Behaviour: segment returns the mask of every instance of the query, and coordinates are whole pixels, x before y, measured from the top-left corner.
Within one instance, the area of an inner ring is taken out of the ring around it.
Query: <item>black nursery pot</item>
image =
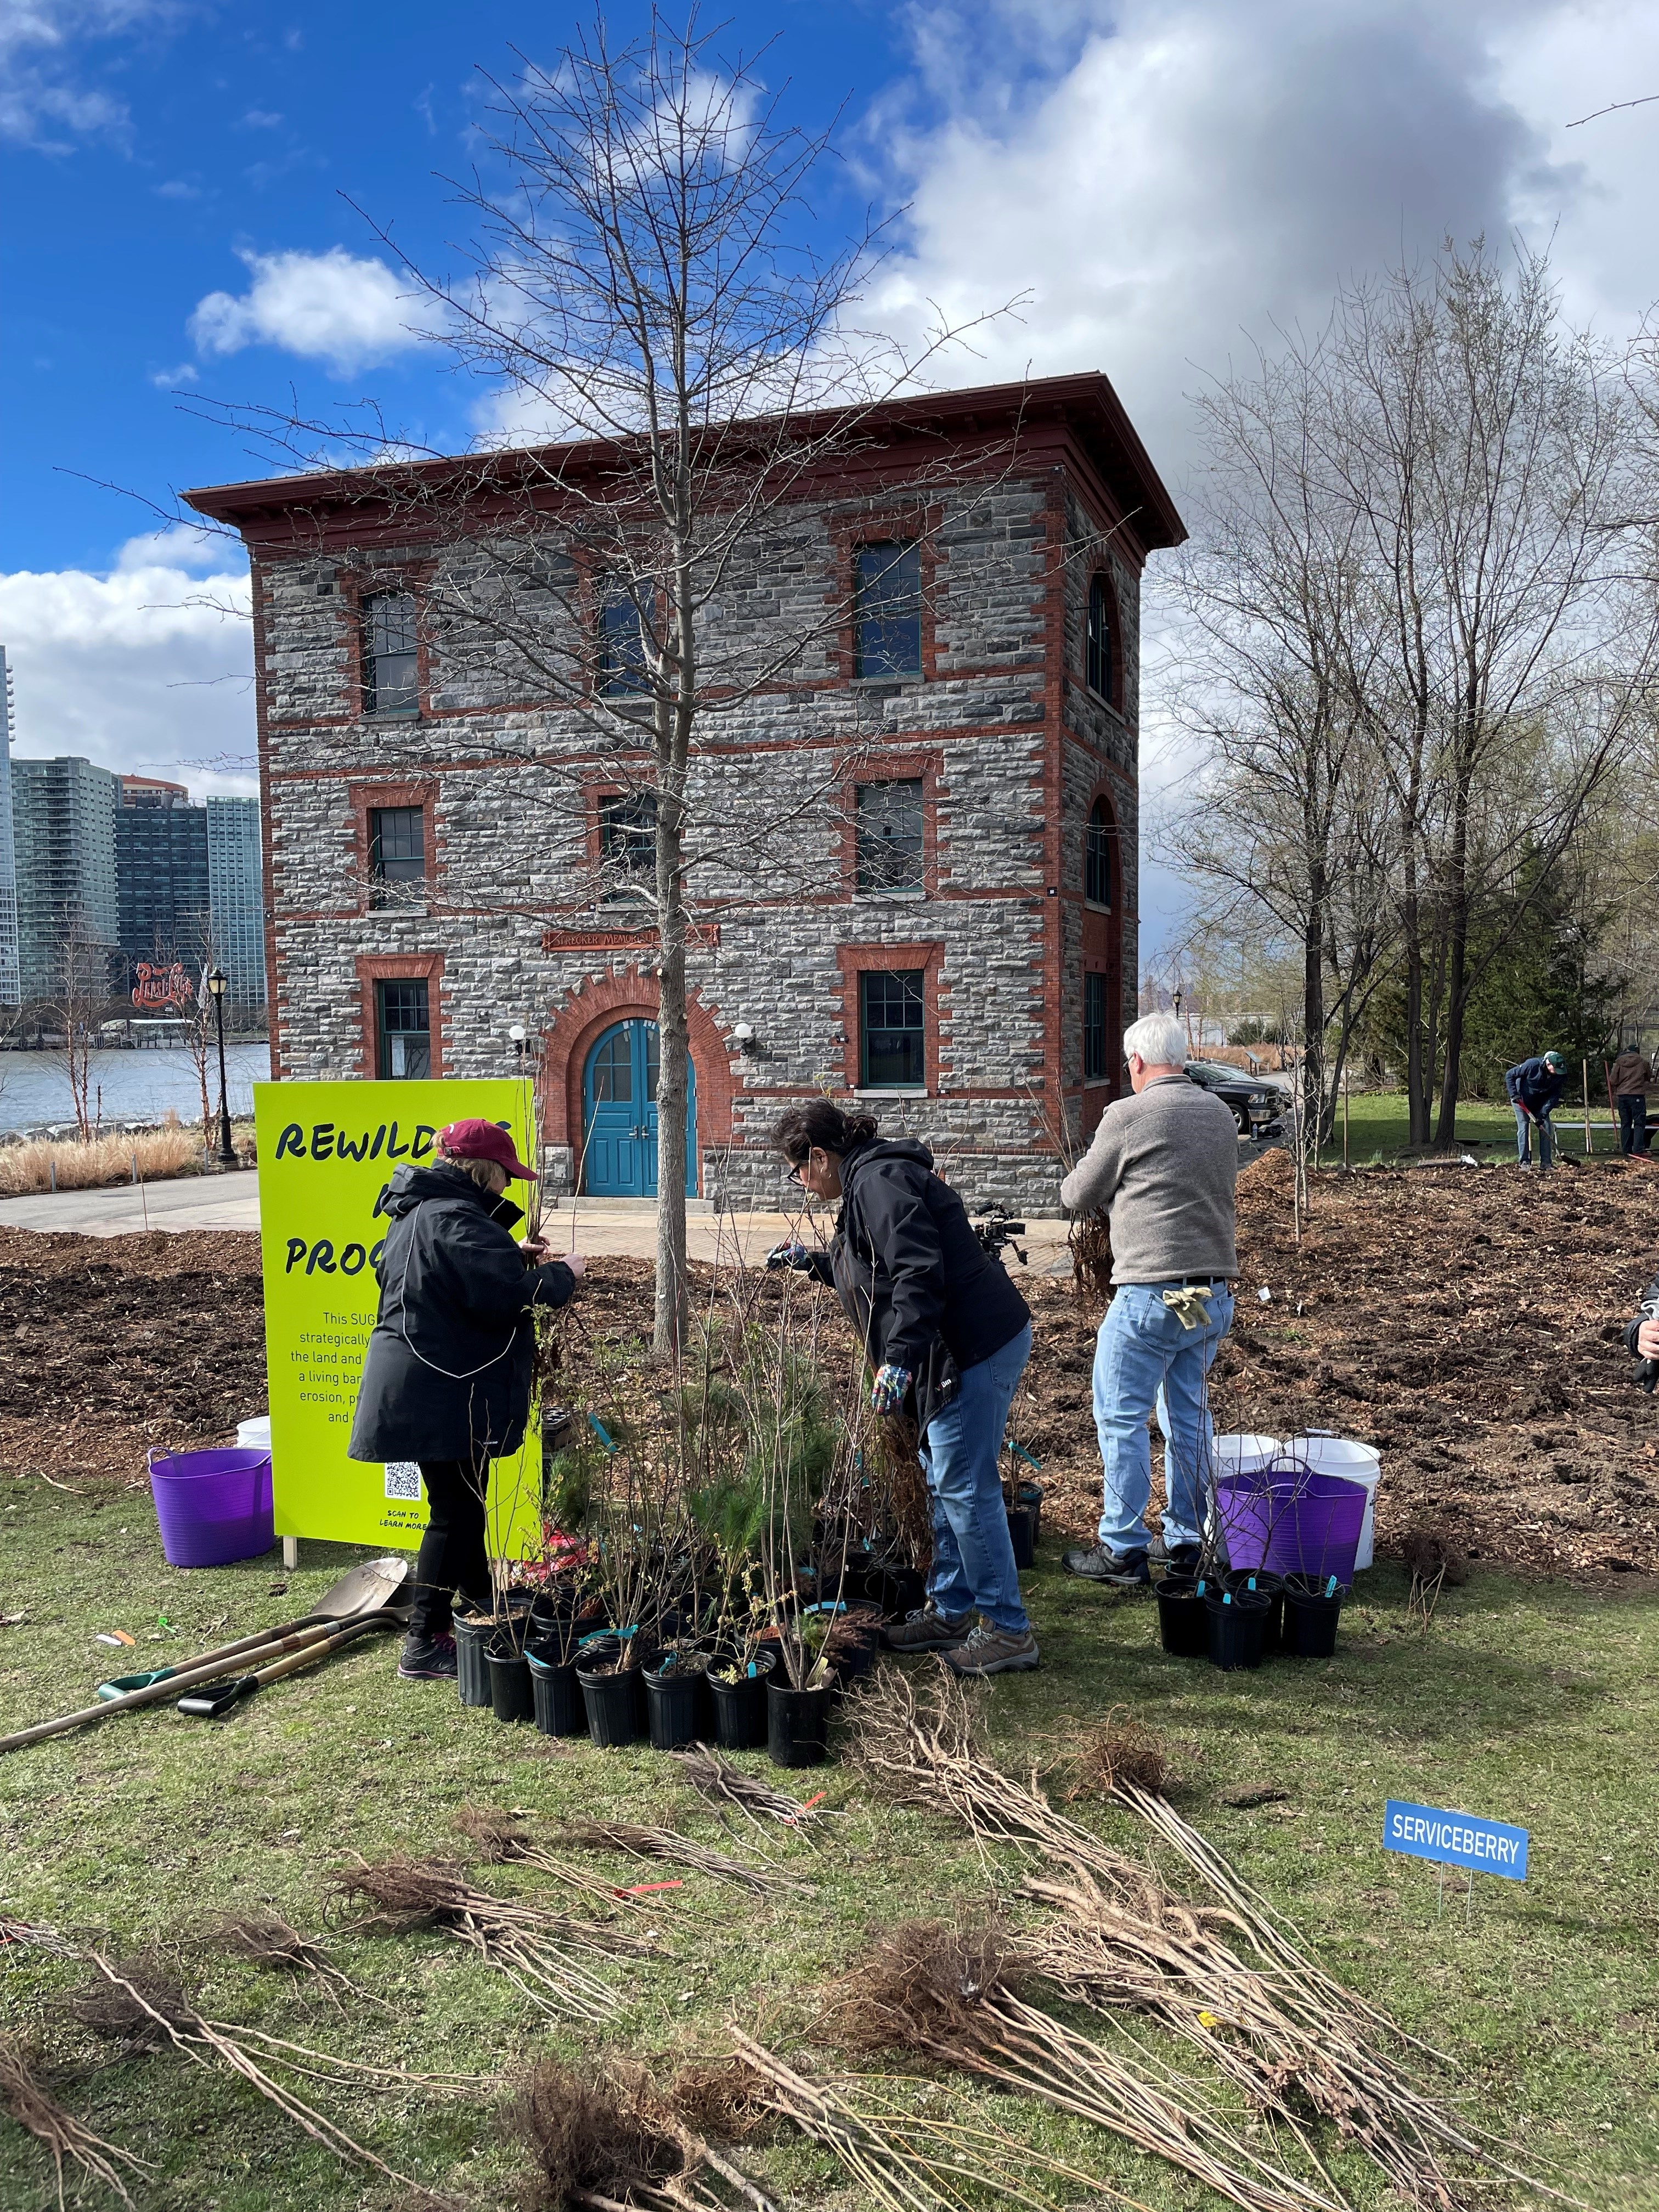
[[[1212,1590],[1206,1592],[1204,1601],[1207,1615],[1209,1654],[1212,1662],[1224,1672],[1258,1668],[1261,1662],[1269,1610],[1267,1601],[1259,1593],[1232,1596]]]
[[[1028,1570],[1034,1566],[1038,1516],[1036,1510],[1023,1504],[1006,1510],[1007,1524],[1017,1570]]]
[[[533,1718],[534,1704],[531,1676],[525,1654],[508,1644],[505,1650],[489,1651],[487,1656],[491,1703],[496,1719],[504,1722],[528,1722]]]
[[[831,1688],[827,1685],[820,1688],[794,1689],[774,1676],[768,1680],[768,1749],[773,1763],[784,1767],[805,1767],[823,1763],[827,1759],[827,1741]]]
[[[1209,1625],[1205,1593],[1201,1593],[1194,1578],[1165,1576],[1158,1583],[1157,1592],[1160,1637],[1163,1650],[1172,1656],[1191,1658],[1209,1656]]]
[[[508,1649],[511,1638],[504,1626],[488,1615],[457,1616],[453,1623],[458,1662],[458,1684],[460,1701],[464,1706],[489,1707],[493,1704],[488,1656],[491,1651]]]
[[[1328,1597],[1324,1581],[1299,1576],[1288,1578],[1284,1590],[1284,1626],[1283,1648],[1287,1656],[1300,1658],[1324,1658],[1334,1655],[1340,1615],[1346,1594],[1340,1585]]]
[[[602,1674],[592,1671],[599,1667],[612,1667],[623,1652],[621,1638],[604,1638],[588,1646],[577,1664],[576,1677],[580,1686],[589,1733],[596,1746],[615,1748],[635,1742],[644,1733],[643,1687],[637,1667]]]
[[[587,1733],[586,1706],[574,1662],[560,1660],[558,1639],[550,1639],[543,1647],[531,1646],[526,1654],[532,1693],[534,1722],[538,1732],[555,1736],[574,1736]]]
[[[1263,1656],[1271,1656],[1280,1650],[1283,1639],[1285,1578],[1262,1570],[1231,1570],[1221,1577],[1222,1586],[1236,1595],[1253,1589],[1268,1601],[1268,1621],[1264,1633]]]
[[[665,1751],[684,1748],[707,1738],[710,1731],[705,1718],[709,1687],[705,1672],[685,1669],[678,1663],[666,1668],[647,1668],[643,1674],[647,1701],[649,1741],[654,1749]]]
[[[1045,1493],[1044,1486],[1034,1481],[1021,1481],[1016,1487],[1016,1506],[1028,1508],[1032,1511],[1034,1518],[1034,1540],[1040,1539],[1041,1530],[1041,1512]]]
[[[857,1594],[863,1601],[877,1606],[886,1619],[901,1619],[923,1605],[926,1595],[926,1577],[917,1570],[889,1565],[865,1567],[857,1581]]]
[[[735,1681],[726,1682],[712,1673],[707,1679],[713,1702],[716,1744],[723,1749],[753,1749],[765,1747],[769,1739],[767,1686],[777,1662],[775,1652],[760,1651],[750,1663],[754,1671],[742,1673]],[[734,1663],[734,1654],[719,1656],[715,1663]]]

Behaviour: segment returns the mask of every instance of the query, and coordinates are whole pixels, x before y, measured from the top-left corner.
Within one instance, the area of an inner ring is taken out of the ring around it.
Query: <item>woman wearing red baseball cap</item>
[[[398,1166],[375,1205],[389,1223],[376,1273],[381,1295],[359,1389],[349,1455],[359,1461],[418,1461],[430,1512],[416,1566],[416,1595],[398,1672],[406,1680],[453,1679],[458,1667],[452,1625],[455,1594],[486,1609],[493,1599],[485,1538],[489,1463],[520,1449],[529,1414],[534,1339],[532,1308],[565,1304],[586,1268],[578,1254],[553,1259],[539,1239],[517,1243],[510,1232],[524,1216],[504,1195],[510,1179],[535,1180],[502,1127],[470,1119],[441,1131],[434,1163]]]

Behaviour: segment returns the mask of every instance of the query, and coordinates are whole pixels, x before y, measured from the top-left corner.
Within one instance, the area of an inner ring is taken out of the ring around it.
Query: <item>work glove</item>
[[[788,1268],[799,1272],[807,1272],[811,1266],[811,1256],[806,1247],[799,1240],[786,1240],[771,1249],[766,1255],[765,1267],[769,1273]]]
[[[1208,1304],[1208,1292],[1200,1287],[1189,1285],[1164,1291],[1162,1302],[1177,1316],[1185,1330],[1189,1331],[1208,1326],[1212,1318]]]
[[[887,1415],[897,1413],[902,1407],[913,1380],[912,1370],[888,1363],[878,1370],[873,1380],[871,1401],[872,1408],[878,1414]]]

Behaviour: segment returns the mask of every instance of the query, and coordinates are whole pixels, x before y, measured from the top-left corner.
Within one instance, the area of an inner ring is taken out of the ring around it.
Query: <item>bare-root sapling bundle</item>
[[[1221,2072],[1291,2126],[1322,2119],[1361,2145],[1409,2202],[1441,2212],[1455,2201],[1462,2164],[1540,2188],[1511,2162],[1503,2145],[1466,2127],[1423,2093],[1394,2052],[1420,2046],[1323,1972],[1302,1943],[1164,1798],[1124,1778],[1109,1794],[1180,1855],[1212,1893],[1204,1905],[1177,1895],[1143,1864],[1129,1859],[995,1766],[979,1745],[974,1710],[963,1692],[941,1673],[925,1703],[905,1676],[890,1667],[860,1699],[851,1737],[866,1774],[890,1797],[961,1820],[982,1846],[994,1841],[1015,1847],[1032,1869],[1026,1893],[1053,1910],[1054,1921],[1020,1947],[1024,1962],[1075,1999],[1108,2012],[1140,2010],[1202,2047]]]
[[[527,2212],[618,2212],[621,2207],[641,2207],[641,2212],[731,2212],[738,2205],[754,2212],[775,2212],[769,2198],[746,2177],[687,2125],[642,2067],[619,2063],[601,2069],[574,2067],[551,2056],[542,2060],[524,2079],[507,2110],[507,2125],[529,2152],[532,2165],[521,2197]]]
[[[620,1931],[493,1893],[469,1881],[464,1869],[449,1863],[398,1856],[376,1863],[365,1863],[334,1876],[331,1887],[341,1901],[368,1908],[352,1925],[366,1932],[408,1933],[421,1929],[439,1929],[471,1948],[490,1966],[504,1974],[532,2004],[548,2013],[597,2023],[617,2011],[622,1996],[587,1970],[581,1956],[649,1956],[653,1945]]]
[[[713,1879],[763,1894],[784,1893],[810,1893],[811,1886],[769,1868],[757,1868],[665,1828],[629,1823],[580,1819],[568,1821],[558,1831],[557,1841],[580,1849],[617,1854],[682,1865]]]
[[[133,2201],[118,2167],[139,2177],[153,2171],[146,2163],[92,2132],[59,2102],[43,2080],[40,2055],[15,2037],[0,2036],[0,2110],[43,2146],[52,2160],[60,2212],[64,2208],[64,2161],[67,2157],[91,2179],[104,2185],[130,2208]]]

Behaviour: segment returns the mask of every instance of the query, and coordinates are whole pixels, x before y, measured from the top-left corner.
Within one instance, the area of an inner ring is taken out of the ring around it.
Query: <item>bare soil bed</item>
[[[1323,1426],[1376,1443],[1385,1455],[1378,1537],[1386,1551],[1410,1528],[1438,1528],[1475,1558],[1539,1574],[1603,1579],[1650,1574],[1659,1556],[1659,1407],[1639,1390],[1619,1337],[1653,1273],[1659,1194],[1654,1170],[1607,1161],[1531,1177],[1514,1170],[1413,1170],[1319,1177],[1299,1247],[1294,1238],[1287,1159],[1273,1153],[1241,1178],[1238,1318],[1215,1372],[1214,1407],[1220,1427],[1280,1435]],[[224,1440],[266,1401],[258,1238],[243,1233],[138,1235],[112,1239],[0,1230],[0,1466],[70,1483],[143,1479],[145,1451]],[[1090,1412],[1094,1316],[1051,1278],[1019,1276],[1035,1312],[1036,1351],[1015,1413],[1016,1434],[1041,1466],[1049,1492],[1044,1524],[1085,1538],[1098,1516],[1099,1466]],[[598,1261],[570,1329],[567,1358],[580,1359],[582,1338],[648,1338],[650,1267],[641,1260]]]

